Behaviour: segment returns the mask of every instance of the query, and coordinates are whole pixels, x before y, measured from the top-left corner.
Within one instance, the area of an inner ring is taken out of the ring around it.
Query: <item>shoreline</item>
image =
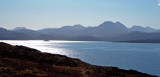
[[[84,42],[82,41],[87,42],[105,42],[118,43],[147,43],[151,44],[149,43],[154,44],[159,44],[160,42],[160,40],[156,41],[158,40],[152,40],[154,41],[150,40],[149,41],[147,40],[135,40],[131,41],[133,40],[129,41],[102,41],[104,40],[100,41],[100,40],[95,41],[91,41],[87,40],[89,41],[85,40],[0,40],[0,42],[7,41],[43,41],[47,42],[52,41],[66,41],[79,42]]]

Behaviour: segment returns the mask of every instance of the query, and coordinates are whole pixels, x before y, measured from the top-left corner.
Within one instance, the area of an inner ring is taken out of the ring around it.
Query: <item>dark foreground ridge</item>
[[[116,67],[107,67],[90,65],[90,64],[83,62],[80,60],[79,59],[75,59],[60,55],[45,53],[43,53],[37,50],[29,48],[22,46],[14,46],[4,43],[0,43],[0,77],[156,77],[151,75],[150,75],[133,70],[123,70]]]

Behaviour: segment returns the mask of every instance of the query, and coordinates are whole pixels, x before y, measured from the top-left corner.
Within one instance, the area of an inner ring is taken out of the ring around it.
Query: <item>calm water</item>
[[[70,57],[77,58],[81,59],[81,60],[94,65],[109,66],[113,66],[118,67],[124,69],[132,69],[137,70],[141,72],[147,73],[160,76],[160,44],[146,43],[117,43],[107,42],[103,42],[89,41],[91,42],[85,41],[40,41],[42,40],[34,41],[13,41],[1,40],[1,42],[5,42],[14,45],[21,45],[37,49],[43,52],[47,52],[55,54],[59,54],[66,55]]]

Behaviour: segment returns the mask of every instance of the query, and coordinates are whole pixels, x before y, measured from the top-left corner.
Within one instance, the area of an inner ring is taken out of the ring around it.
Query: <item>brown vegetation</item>
[[[4,43],[0,43],[0,77],[153,77],[153,76],[135,71],[133,70],[123,70],[116,67],[106,67],[90,65],[90,64],[80,61],[82,60],[76,59],[75,59],[60,55],[45,53],[43,53],[37,50],[29,48],[22,46],[14,46]]]

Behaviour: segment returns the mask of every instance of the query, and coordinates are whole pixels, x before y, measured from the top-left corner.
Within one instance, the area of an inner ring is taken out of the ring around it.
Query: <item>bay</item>
[[[105,66],[109,66],[118,67],[122,69],[133,69],[141,72],[160,76],[160,60],[159,62],[160,56],[160,44],[156,43],[120,43],[114,42],[96,41],[64,41],[52,40],[48,41],[38,40],[0,40],[0,42],[5,42],[14,45],[21,45],[26,46],[32,48],[34,48],[43,52],[65,55],[73,58],[77,58],[88,63],[95,65]]]

